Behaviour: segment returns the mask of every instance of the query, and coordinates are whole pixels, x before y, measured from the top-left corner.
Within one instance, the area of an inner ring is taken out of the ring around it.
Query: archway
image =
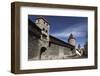
[[[40,50],[40,58],[41,60],[41,55],[48,49],[46,47],[42,47]]]

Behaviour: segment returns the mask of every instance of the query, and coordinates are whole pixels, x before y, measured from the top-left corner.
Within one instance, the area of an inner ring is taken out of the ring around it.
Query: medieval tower
[[[39,43],[40,49],[40,55],[41,55],[47,51],[48,50],[49,42],[49,24],[45,18],[41,16],[39,16],[35,21],[36,26],[40,28],[41,30],[41,34],[39,42],[40,44]]]
[[[76,40],[74,36],[72,35],[74,34],[70,34],[69,38],[68,39],[68,43],[74,46],[76,45]]]

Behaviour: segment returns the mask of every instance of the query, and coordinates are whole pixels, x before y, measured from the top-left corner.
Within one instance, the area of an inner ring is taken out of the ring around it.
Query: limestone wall
[[[59,45],[54,43],[50,43],[50,44],[49,46],[47,41],[45,42],[40,39],[36,38],[34,35],[32,36],[29,35],[28,42],[28,59],[31,60],[40,60],[38,59],[46,60],[61,59],[66,59],[70,56],[72,56],[72,55],[74,51],[75,50],[73,50],[70,48],[66,46],[67,47]],[[47,49],[45,51],[41,53],[41,47],[42,49],[44,47]],[[40,55],[41,54],[41,57]]]
[[[29,61],[31,59],[37,59],[39,57],[37,57],[40,49],[39,46],[38,42],[39,44],[39,40],[33,36],[31,38],[29,35],[28,40],[28,57]]]
[[[70,48],[62,46],[60,46],[56,44],[51,44],[49,48],[48,54],[50,55],[55,57],[54,58],[52,57],[52,60],[53,58],[54,60],[56,55],[56,59],[62,59],[69,57],[67,56],[72,56],[72,51],[74,51],[70,49]]]

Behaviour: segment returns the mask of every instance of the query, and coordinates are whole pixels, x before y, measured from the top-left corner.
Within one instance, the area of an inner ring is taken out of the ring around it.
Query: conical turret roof
[[[71,39],[75,39],[75,38],[72,33],[71,33],[68,39],[68,41]]]

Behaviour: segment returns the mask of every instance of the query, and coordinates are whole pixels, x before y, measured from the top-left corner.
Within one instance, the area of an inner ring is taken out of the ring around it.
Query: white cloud
[[[75,37],[81,37],[85,36],[87,27],[85,26],[87,25],[81,25],[80,27],[80,24],[76,24],[72,26],[75,26],[72,28],[73,27],[67,28],[64,29],[64,30],[50,34],[57,37],[61,37],[59,38],[64,37],[70,37],[68,36],[72,33]],[[77,27],[75,27],[76,25]],[[78,25],[79,26],[77,26],[77,25]]]
[[[68,36],[72,33],[75,37],[79,37],[82,36],[83,33],[81,32],[69,32],[65,31],[67,32],[54,33],[52,33],[53,36],[60,37],[70,37]]]

